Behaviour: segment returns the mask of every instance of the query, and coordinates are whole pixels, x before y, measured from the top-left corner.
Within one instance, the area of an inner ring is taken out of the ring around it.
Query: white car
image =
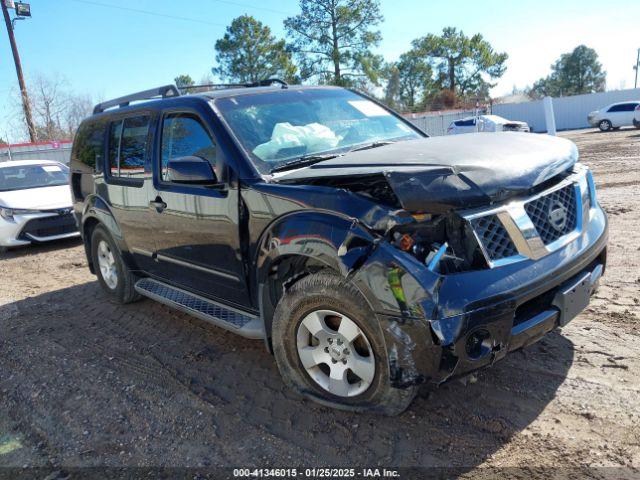
[[[634,125],[634,113],[636,109],[640,104],[640,101],[629,101],[611,104],[599,110],[589,113],[588,118],[589,125],[596,126],[602,131],[607,131],[625,126],[629,126]]]
[[[496,115],[481,115],[477,117],[468,117],[454,121],[450,124],[447,130],[447,134],[457,134],[479,132],[492,132],[509,131],[530,132],[530,127],[526,122],[518,121],[512,121]]]
[[[0,251],[4,251],[9,247],[27,245],[33,242],[44,242],[80,236],[72,212],[72,201],[69,183],[69,169],[64,164],[50,161],[25,160],[17,161],[0,162]]]

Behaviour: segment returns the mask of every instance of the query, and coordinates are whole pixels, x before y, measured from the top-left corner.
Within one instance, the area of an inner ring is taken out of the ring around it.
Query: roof
[[[188,99],[198,99],[206,101],[219,98],[225,98],[243,95],[250,95],[266,93],[272,93],[280,91],[323,89],[342,89],[342,87],[328,86],[312,86],[298,85],[283,87],[279,85],[275,86],[241,87],[222,88],[214,89],[209,91],[194,93],[190,93],[183,95],[171,95],[154,98],[148,97],[144,98],[134,98],[137,94],[123,97],[98,104],[94,109],[94,112],[89,118],[121,112],[125,112],[131,109],[148,108],[158,104],[159,101],[168,102],[173,102]],[[139,92],[139,94],[144,94],[155,91],[155,89],[143,92]],[[121,105],[116,108],[118,100],[122,101]],[[165,89],[170,86],[160,87]],[[137,102],[132,104],[128,102]]]
[[[4,161],[0,162],[0,168],[18,166],[37,165],[42,164],[44,165],[55,164],[64,165],[60,162],[49,160],[13,160],[11,161]]]
[[[203,92],[184,94],[186,95],[174,95],[165,97],[149,98],[142,100],[128,99],[134,103],[114,108],[115,105],[105,106],[104,110],[93,113],[88,119],[105,115],[110,115],[137,109],[152,108],[160,102],[175,102],[187,99],[197,99],[207,101],[219,98],[225,98],[244,95],[253,95],[258,94],[302,90],[331,89],[338,90],[344,88],[333,86],[316,86],[298,85],[283,87],[279,85],[275,86],[255,87],[221,88]],[[112,104],[114,100],[103,103]],[[98,104],[102,108],[104,104]],[[125,96],[121,99],[127,99]]]

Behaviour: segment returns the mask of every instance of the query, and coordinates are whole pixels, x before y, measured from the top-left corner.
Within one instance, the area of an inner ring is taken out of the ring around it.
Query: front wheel
[[[330,272],[322,272],[306,276],[287,290],[276,307],[272,332],[273,347],[277,365],[286,384],[299,393],[319,403],[341,409],[356,411],[372,410],[389,415],[399,414],[408,407],[415,395],[416,387],[401,389],[393,388],[390,383],[389,362],[380,326],[374,313],[357,289],[347,280]]]
[[[598,125],[599,129],[604,132],[608,131],[612,129],[612,125],[610,121],[608,120],[601,120]]]

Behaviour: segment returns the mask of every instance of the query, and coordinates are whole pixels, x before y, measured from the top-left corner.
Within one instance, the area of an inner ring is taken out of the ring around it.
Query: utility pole
[[[13,31],[13,27],[6,4],[6,0],[0,0],[0,2],[10,42],[20,89],[24,113],[31,143],[38,141],[37,140],[36,130],[33,122],[30,104],[26,87],[23,76],[21,63]]]

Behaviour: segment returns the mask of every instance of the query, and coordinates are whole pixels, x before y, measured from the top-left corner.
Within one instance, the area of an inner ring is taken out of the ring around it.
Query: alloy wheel
[[[102,278],[107,286],[112,290],[116,289],[118,282],[118,278],[115,258],[108,243],[104,240],[100,240],[97,250],[98,262]]]
[[[317,310],[308,314],[302,321],[298,327],[297,336],[297,349],[300,361],[310,378],[324,390],[334,395],[342,397],[353,397],[366,391],[372,383],[375,373],[375,360],[371,345],[365,334],[355,322],[346,316],[337,312],[329,310]]]

